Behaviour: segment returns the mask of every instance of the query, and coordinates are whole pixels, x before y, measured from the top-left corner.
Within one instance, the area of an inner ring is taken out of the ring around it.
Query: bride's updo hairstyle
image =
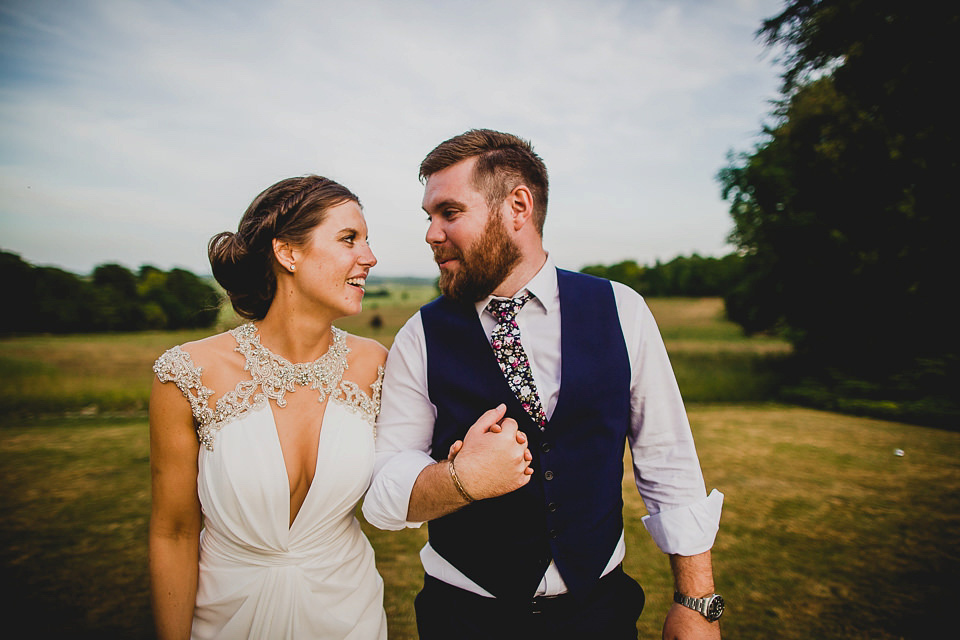
[[[284,179],[267,188],[254,199],[242,217],[237,232],[222,232],[212,237],[208,245],[208,255],[214,277],[227,292],[234,310],[242,317],[253,320],[263,319],[273,300],[277,286],[275,270],[278,266],[273,251],[273,242],[275,238],[298,247],[306,246],[311,231],[323,221],[327,210],[348,201],[360,202],[350,190],[336,182],[316,175]]]

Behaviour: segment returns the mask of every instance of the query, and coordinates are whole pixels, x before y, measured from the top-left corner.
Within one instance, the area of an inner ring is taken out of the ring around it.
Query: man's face
[[[440,287],[444,295],[460,301],[475,302],[489,295],[504,280],[521,257],[520,251],[507,232],[500,207],[490,209],[483,194],[472,185],[472,176],[476,158],[470,158],[435,173],[427,179],[422,207],[431,221],[425,239],[431,247],[440,270]]]

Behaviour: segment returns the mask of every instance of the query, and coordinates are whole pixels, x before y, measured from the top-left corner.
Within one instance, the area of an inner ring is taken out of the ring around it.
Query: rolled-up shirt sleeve
[[[707,496],[692,434],[678,386],[660,333],[652,314],[641,296],[624,285],[613,283],[622,325],[631,363],[631,425],[629,436],[636,485],[649,514],[642,519],[658,548],[667,554],[695,555],[711,549],[718,531],[724,495],[715,489]]]
[[[693,504],[659,512],[655,515],[646,515],[642,520],[645,526],[658,546],[664,553],[688,556],[702,553],[711,549],[718,531],[724,495],[715,488],[707,497]]]
[[[420,527],[422,522],[407,522],[410,494],[421,471],[435,460],[430,456],[433,426],[436,418],[436,408],[430,401],[427,390],[425,341],[419,311],[401,329],[396,336],[387,359],[381,397],[381,407],[377,422],[375,467],[371,485],[364,499],[362,513],[369,523],[383,530],[398,530],[407,527]]]

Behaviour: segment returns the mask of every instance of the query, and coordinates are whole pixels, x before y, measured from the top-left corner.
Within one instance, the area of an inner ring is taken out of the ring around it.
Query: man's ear
[[[533,214],[533,198],[532,194],[527,186],[520,184],[511,191],[506,200],[513,223],[513,230],[518,231],[526,225],[531,222]]]
[[[287,241],[276,238],[272,240],[273,253],[275,258],[282,268],[292,273],[296,270],[296,253],[294,247]]]

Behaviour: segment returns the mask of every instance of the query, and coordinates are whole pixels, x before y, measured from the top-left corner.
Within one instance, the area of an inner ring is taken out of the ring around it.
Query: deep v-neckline
[[[265,402],[270,412],[276,442],[285,481],[285,493],[287,497],[287,520],[288,530],[292,529],[307,502],[316,480],[325,420],[330,401],[342,393],[343,374],[349,366],[347,359],[350,350],[346,343],[346,332],[331,326],[330,344],[325,352],[312,362],[294,363],[272,351],[261,343],[259,329],[253,322],[231,330],[237,342],[236,350],[245,357],[244,369],[251,374],[248,394],[260,389],[257,402]],[[286,392],[294,393],[299,386],[304,392],[308,389],[318,392],[322,410],[316,444],[316,456],[308,486],[296,514],[292,512],[292,482],[280,433],[280,422],[276,412],[287,407]]]
[[[288,531],[292,531],[309,500],[316,482],[319,468],[321,452],[328,411],[332,398],[328,396],[323,403],[323,412],[320,417],[319,432],[317,436],[316,451],[316,456],[313,466],[313,472],[311,476],[305,493],[296,514],[292,514],[291,496],[291,478],[287,466],[282,442],[280,435],[276,412],[283,409],[276,407],[271,403],[266,404],[270,412],[273,429],[274,442],[280,458],[279,463],[284,481],[284,492],[286,496]]]

